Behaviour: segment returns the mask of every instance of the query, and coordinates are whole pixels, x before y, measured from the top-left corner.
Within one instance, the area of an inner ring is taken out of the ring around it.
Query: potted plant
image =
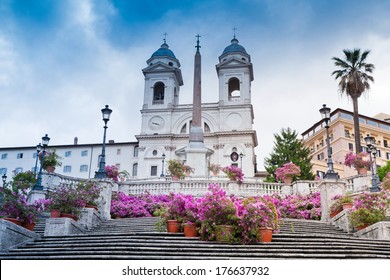
[[[288,162],[288,163],[283,164],[283,166],[276,169],[275,174],[277,180],[281,180],[285,183],[290,185],[295,177],[300,175],[301,174],[301,170],[299,166],[298,166],[292,162]]]
[[[167,204],[166,210],[163,214],[163,217],[162,217],[165,221],[167,225],[167,231],[172,233],[179,232],[180,232],[181,228],[181,224],[183,221],[183,219],[186,215],[186,201],[188,200],[188,196],[181,194],[177,194],[171,193],[170,196],[170,200]]]
[[[232,166],[228,166],[224,167],[221,169],[227,176],[231,181],[237,181],[238,183],[242,183],[244,178],[244,173],[243,175],[242,169],[236,166],[230,165]]]
[[[201,225],[201,223],[199,217],[199,210],[198,206],[197,199],[192,196],[187,196],[187,198],[185,202],[185,209],[182,226],[183,225],[184,236],[187,237],[195,237],[199,236],[198,228],[199,229]]]
[[[261,198],[247,198],[242,201],[243,209],[240,218],[239,224],[242,231],[241,235],[241,239],[243,244],[258,242],[271,242],[273,230],[279,230],[279,217],[280,215],[277,210],[275,204],[271,201]]]
[[[105,169],[107,177],[112,179],[116,182],[118,182],[119,179],[118,175],[119,177],[119,171],[117,166],[113,165],[107,165],[106,167],[105,165]]]
[[[172,180],[177,180],[180,178],[185,176],[184,171],[184,166],[182,162],[178,160],[174,159],[172,160],[168,160],[168,164],[167,168],[172,177]]]
[[[214,163],[210,164],[208,167],[208,170],[213,173],[214,176],[218,176],[217,175],[221,169],[221,166],[218,164],[212,164]]]
[[[370,208],[372,209],[364,208],[360,208],[351,212],[350,219],[351,225],[359,230],[361,230],[368,226],[376,223],[382,221],[386,220],[385,210],[377,209]]]
[[[77,221],[81,210],[85,205],[85,203],[82,197],[78,191],[74,188],[62,185],[49,194],[49,198],[51,199],[52,203],[51,208],[53,209],[54,207],[60,211],[61,215],[60,217],[72,218],[73,220]]]
[[[43,163],[41,162],[43,170],[44,169],[50,173],[54,172],[56,166],[62,166],[61,157],[57,154],[55,149],[54,149],[50,151],[41,152],[39,155],[39,158],[42,162],[42,156],[43,158]],[[44,152],[44,157],[43,155]]]
[[[367,172],[370,167],[370,161],[366,159],[368,155],[366,152],[361,152],[357,154],[352,153],[354,152],[350,152],[345,156],[344,165],[345,165],[349,167],[354,167],[358,172],[358,174],[367,174]]]
[[[235,230],[238,224],[237,207],[231,197],[227,196],[226,192],[217,184],[210,184],[208,189],[209,191],[199,200],[199,217],[202,224],[201,231],[201,238],[204,240],[214,240],[222,242],[233,242]]]
[[[85,204],[86,209],[87,208],[93,208],[97,210],[98,210],[96,200],[100,197],[101,189],[95,182],[91,181],[86,181],[88,182],[80,182],[77,186],[76,188]]]

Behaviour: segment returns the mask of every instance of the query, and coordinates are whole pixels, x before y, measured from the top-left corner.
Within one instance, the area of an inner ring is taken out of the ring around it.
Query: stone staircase
[[[363,239],[356,238],[351,235],[338,230],[332,226],[318,221],[311,221],[288,219],[284,219],[279,233],[274,234],[272,242],[249,245],[227,244],[201,241],[197,238],[185,238],[183,234],[170,234],[157,231],[155,226],[157,218],[136,218],[105,221],[87,234],[51,237],[43,237],[22,247],[13,249],[6,253],[0,253],[0,259],[100,259],[144,259],[153,260],[178,259],[182,260],[193,259],[286,259],[319,258],[323,259],[382,258],[390,258],[390,241]]]

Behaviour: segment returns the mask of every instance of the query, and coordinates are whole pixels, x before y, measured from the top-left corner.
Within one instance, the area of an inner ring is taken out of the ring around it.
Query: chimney
[[[78,137],[74,137],[74,145],[78,145]]]
[[[114,144],[116,142],[113,140],[109,140],[108,143],[110,144]]]

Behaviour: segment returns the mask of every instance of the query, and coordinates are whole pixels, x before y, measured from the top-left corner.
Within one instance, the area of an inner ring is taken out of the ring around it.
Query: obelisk
[[[194,76],[193,99],[193,106],[192,119],[189,136],[189,143],[186,149],[186,164],[190,166],[194,171],[193,176],[206,176],[207,172],[206,158],[207,150],[204,144],[204,135],[202,127],[202,119],[201,96],[201,60],[199,40],[200,35],[196,35],[197,39],[196,52],[194,62]]]

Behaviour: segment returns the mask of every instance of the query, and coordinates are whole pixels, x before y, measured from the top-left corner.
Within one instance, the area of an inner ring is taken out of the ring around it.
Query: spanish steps
[[[97,227],[84,234],[63,236],[46,236],[20,247],[11,249],[7,252],[0,253],[0,259],[52,259],[63,260],[67,259],[108,260],[127,260],[131,259],[162,260],[177,259],[181,260],[196,259],[204,260],[213,259],[299,259],[305,258],[314,259],[339,259],[390,258],[390,241],[357,238],[350,234],[337,229],[333,226],[324,222],[292,219],[283,219],[280,231],[274,234],[271,243],[261,243],[249,245],[219,243],[202,241],[197,238],[185,238],[182,233],[173,234],[164,232],[158,232],[156,228],[157,218],[134,218],[130,219],[116,219],[104,221]],[[42,234],[44,230],[44,220],[36,226],[35,232]]]

